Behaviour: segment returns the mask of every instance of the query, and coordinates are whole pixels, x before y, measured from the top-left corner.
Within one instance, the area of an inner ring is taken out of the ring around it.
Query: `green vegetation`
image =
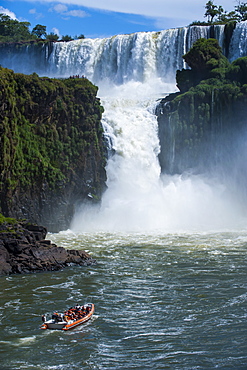
[[[46,30],[46,26],[38,24],[31,31],[29,30],[30,24],[29,22],[21,22],[15,19],[10,18],[8,15],[0,13],[0,42],[6,43],[11,42],[28,42],[38,40],[43,40],[43,42],[55,41],[59,41],[59,36],[53,33],[47,34]],[[70,36],[66,35],[61,37],[61,41],[70,41],[74,39]],[[78,37],[75,36],[75,39],[83,39],[85,35],[81,35]]]
[[[177,98],[174,101],[174,103],[186,99],[201,99],[205,103],[208,99],[208,104],[212,99],[212,93],[220,99],[222,104],[227,106],[229,102],[232,103],[240,98],[246,100],[247,68],[247,57],[240,58],[231,63],[224,57],[216,39],[199,39],[194,44],[190,51],[182,57],[191,68],[191,70],[187,70],[177,71],[177,86],[183,94],[178,94]]]
[[[246,74],[247,70],[246,67],[247,57],[240,58],[231,63],[228,60],[222,53],[222,51],[216,39],[207,39],[201,38],[195,42],[189,52],[184,55],[183,58],[191,69],[187,70],[177,71],[177,85],[181,92],[188,90],[191,87],[198,85],[203,80],[209,80],[209,84],[211,85],[215,83],[231,83],[240,86],[246,83],[247,79]],[[185,80],[187,87],[183,85]]]
[[[229,63],[226,57],[222,53],[221,49],[216,39],[207,39],[201,38],[195,42],[193,46],[189,52],[183,56],[184,59],[191,69],[192,70],[187,70],[177,71],[177,85],[181,92],[187,91],[191,87],[196,85],[202,80],[207,79],[213,77],[224,77],[225,69],[229,67]]]
[[[32,40],[36,38],[36,36],[31,34],[29,30],[30,23],[28,22],[19,22],[18,20],[14,20],[9,17],[9,16],[4,14],[0,14],[0,42],[7,42],[28,41]]]
[[[7,199],[11,203],[11,196],[18,188],[23,192],[34,188],[37,195],[46,188],[56,190],[63,188],[73,179],[78,171],[82,174],[86,171],[88,162],[98,157],[99,165],[103,168],[105,163],[101,121],[103,109],[97,96],[97,87],[85,78],[81,79],[66,79],[62,80],[46,78],[39,78],[37,74],[27,75],[19,74],[4,68],[0,68],[0,211]],[[94,178],[94,186],[99,185],[99,179]]]
[[[212,144],[213,138],[223,136],[227,137],[230,142],[232,136],[243,128],[246,120],[247,92],[247,57],[240,58],[231,63],[224,57],[216,39],[199,39],[194,44],[190,51],[182,57],[192,69],[188,70],[177,71],[177,85],[180,91],[179,93],[172,94],[163,100],[163,106],[170,108],[164,111],[163,119],[170,124],[163,125],[167,131],[161,134],[169,139],[165,145],[169,147],[169,141],[175,140],[174,138],[169,137],[169,127],[173,128],[173,134],[176,133],[175,155],[175,158],[180,158],[180,165],[177,161],[177,172],[181,163],[199,163],[199,158],[209,158],[212,154],[209,149],[218,144]],[[202,150],[207,151],[201,155]],[[162,157],[168,157],[167,154]]]
[[[62,36],[61,40],[64,41],[72,41],[73,39],[71,36],[67,35],[63,36]]]
[[[56,34],[52,32],[51,33],[46,35],[46,41],[55,42],[59,40],[59,36]]]
[[[4,217],[0,212],[0,225],[5,224],[9,224],[13,225],[17,224],[18,221],[16,219],[8,217]]]
[[[47,33],[46,35],[46,26],[45,26],[38,24],[33,28],[32,33],[33,34],[39,38],[46,37]]]
[[[204,17],[207,18],[207,22],[194,21],[191,25],[206,25],[225,24],[231,22],[239,22],[247,20],[247,3],[245,2],[238,1],[238,5],[235,6],[234,10],[233,10],[229,12],[225,11],[221,5],[217,5],[212,1],[208,1],[205,6],[205,12]]]

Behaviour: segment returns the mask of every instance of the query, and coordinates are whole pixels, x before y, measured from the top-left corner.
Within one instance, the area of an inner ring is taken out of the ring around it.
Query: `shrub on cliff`
[[[187,70],[177,71],[176,75],[178,88],[183,92],[187,91],[191,87],[197,85],[201,80],[210,78],[211,77],[216,77],[225,78],[226,71],[229,66],[229,62],[226,57],[222,53],[222,51],[216,39],[207,39],[201,38],[196,41],[193,45],[191,49],[183,57],[185,61],[191,69]]]
[[[53,205],[54,211],[59,202],[73,208],[73,203],[83,199],[90,192],[97,196],[101,193],[105,177],[104,167],[105,163],[105,152],[102,133],[101,118],[103,109],[97,96],[97,87],[85,78],[66,79],[62,80],[46,78],[39,78],[37,74],[27,75],[20,74],[4,68],[0,68],[0,210],[6,215],[12,215],[18,218],[29,218],[31,210],[33,214],[42,214],[44,199],[49,199],[49,207],[52,208],[50,197],[59,196],[56,200],[57,204]],[[45,222],[42,218],[31,220],[37,222]],[[22,216],[22,209],[26,211]],[[34,199],[36,204],[31,205]]]
[[[163,114],[159,119],[163,123],[160,129],[162,137],[166,137],[164,145],[161,145],[161,160],[162,170],[180,173],[189,168],[204,167],[206,163],[213,163],[230,161],[230,154],[233,149],[233,142],[232,137],[245,128],[246,124],[247,88],[247,57],[237,59],[231,65],[224,56],[216,40],[208,39],[199,39],[184,57],[191,69],[177,72],[177,82],[180,92],[164,99],[162,103],[162,110]],[[172,149],[172,156],[168,153],[170,142],[174,143]],[[173,158],[171,166],[167,158]],[[220,137],[220,144],[217,143]],[[165,109],[168,104],[169,109]]]
[[[229,80],[238,82],[239,83],[242,85],[245,84],[247,84],[247,57],[242,57],[232,62],[227,71],[226,76]]]

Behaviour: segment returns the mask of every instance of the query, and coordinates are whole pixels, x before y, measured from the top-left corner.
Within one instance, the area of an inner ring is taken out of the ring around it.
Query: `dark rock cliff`
[[[67,250],[62,247],[57,247],[56,245],[45,239],[47,232],[46,228],[36,225],[7,219],[6,221],[0,223],[0,275],[5,275],[25,273],[33,273],[37,272],[58,270],[66,266],[77,265],[85,266],[97,263],[91,258],[89,254],[82,250]]]
[[[161,164],[162,172],[173,174],[188,171],[195,173],[202,173],[215,171],[232,176],[236,170],[236,157],[243,157],[238,163],[241,167],[238,171],[240,178],[246,171],[244,160],[246,155],[245,142],[247,135],[247,82],[246,78],[247,68],[247,58],[241,58],[230,64],[222,54],[217,41],[212,39],[199,39],[191,50],[183,57],[191,68],[177,72],[177,82],[180,92],[172,94],[161,100],[157,108],[157,112],[159,127],[159,134],[161,146],[161,152],[159,158]],[[246,183],[246,178],[241,180]]]
[[[44,225],[51,231],[57,231],[68,228],[76,205],[85,200],[98,201],[105,187],[106,176],[105,171],[106,153],[101,120],[103,109],[97,96],[97,87],[84,78],[66,79],[62,80],[45,78],[39,78],[36,74],[30,75],[17,74],[10,70],[0,67],[0,212],[6,216],[13,217]]]

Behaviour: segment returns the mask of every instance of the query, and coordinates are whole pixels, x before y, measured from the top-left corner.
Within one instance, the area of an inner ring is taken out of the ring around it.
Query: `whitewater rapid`
[[[87,231],[126,232],[184,232],[222,230],[240,228],[244,227],[244,216],[240,205],[236,200],[234,193],[226,184],[218,178],[210,178],[206,174],[194,175],[186,173],[172,176],[161,173],[158,157],[160,146],[158,135],[157,117],[154,112],[159,97],[175,90],[175,86],[163,83],[158,79],[152,84],[145,84],[138,82],[131,82],[118,86],[107,87],[103,85],[99,92],[105,111],[102,122],[109,147],[109,157],[106,168],[107,176],[107,188],[99,205],[82,204],[77,211],[71,226],[71,229],[77,232]]]

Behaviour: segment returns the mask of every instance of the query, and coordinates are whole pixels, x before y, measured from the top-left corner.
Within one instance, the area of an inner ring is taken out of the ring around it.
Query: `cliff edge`
[[[244,138],[246,137],[247,91],[247,57],[240,58],[231,63],[224,56],[216,39],[198,39],[189,52],[183,56],[190,69],[179,70],[176,75],[179,92],[169,95],[160,101],[157,107],[157,111],[161,149],[159,156],[162,172],[172,174],[180,174],[186,172],[199,173],[216,172],[222,176],[230,176],[237,171],[240,175],[241,181],[246,184],[244,159],[246,155]],[[239,169],[236,168],[236,161],[239,157],[238,163]]]
[[[103,109],[97,96],[97,87],[85,78],[53,79],[44,77],[40,78],[37,74],[27,75],[15,73],[11,70],[0,67],[0,212],[6,216],[18,219],[26,219],[31,222],[43,225],[53,232],[68,228],[74,213],[76,205],[86,200],[95,202],[99,200],[105,187],[106,173],[105,174],[106,152],[101,121]]]

